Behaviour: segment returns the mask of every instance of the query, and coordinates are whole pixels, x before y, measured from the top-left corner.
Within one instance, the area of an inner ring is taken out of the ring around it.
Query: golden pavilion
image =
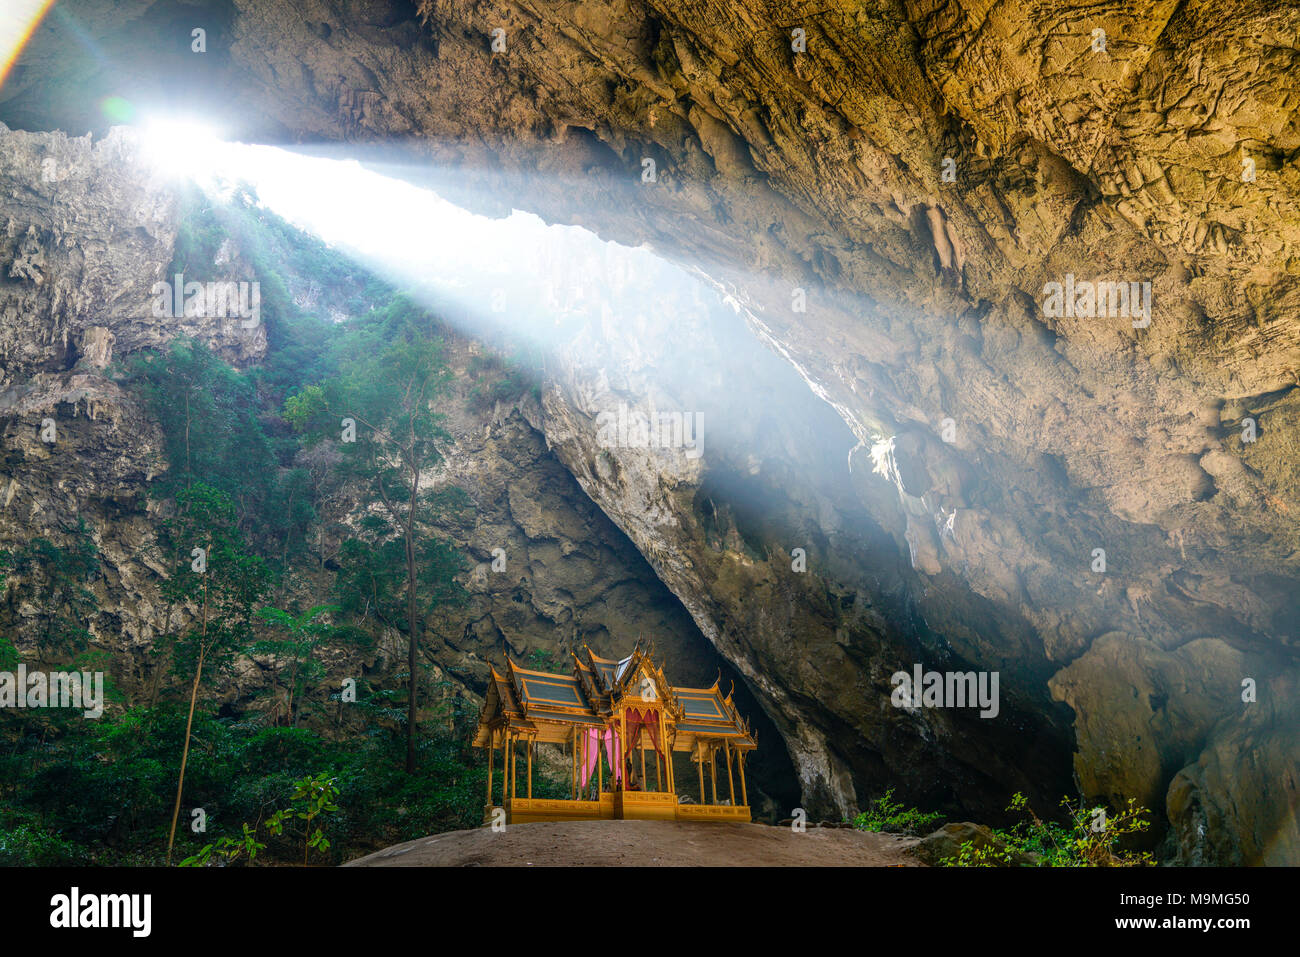
[[[488,749],[489,765],[485,822],[490,820],[496,807],[504,808],[506,823],[614,819],[750,822],[745,775],[745,757],[757,747],[755,736],[733,705],[734,686],[724,697],[717,682],[705,689],[673,687],[653,660],[639,645],[621,661],[601,658],[584,645],[582,652],[572,654],[573,674],[561,675],[522,668],[507,657],[504,675],[494,667],[472,745]],[[532,797],[534,754],[542,743],[558,745],[569,757],[569,794],[566,799]],[[684,753],[698,773],[679,786],[675,758]],[[496,801],[493,767],[499,748],[503,765],[499,805]],[[726,799],[718,800],[719,756],[726,767]],[[518,766],[521,749],[527,765],[521,778]]]

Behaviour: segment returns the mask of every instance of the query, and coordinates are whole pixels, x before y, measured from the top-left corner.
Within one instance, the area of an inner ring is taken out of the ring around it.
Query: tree
[[[315,651],[323,643],[341,634],[345,630],[336,627],[327,619],[330,614],[340,609],[335,605],[316,605],[297,615],[271,607],[262,608],[258,616],[289,636],[284,639],[264,639],[255,643],[252,650],[260,654],[272,654],[289,661],[289,677],[286,693],[285,709],[287,723],[296,727],[299,713],[294,711],[294,701],[305,693],[307,682],[323,673],[324,669],[315,658]]]
[[[385,625],[398,626],[387,581],[399,548],[403,575],[401,620],[408,642],[407,772],[415,772],[418,695],[417,666],[422,625],[421,604],[430,609],[455,592],[452,550],[444,546],[430,550],[429,541],[438,541],[427,526],[433,514],[457,507],[467,499],[462,491],[449,487],[424,491],[421,476],[443,463],[443,447],[451,440],[434,405],[451,381],[432,316],[407,296],[399,294],[383,311],[355,322],[341,340],[336,375],[319,384],[307,387],[286,401],[284,417],[300,430],[343,429],[344,469],[373,494],[373,509],[362,524],[369,539],[352,548],[349,557],[365,559],[361,588],[375,593],[371,609]],[[432,570],[421,561],[434,561]]]
[[[190,747],[194,713],[206,664],[214,671],[227,665],[237,651],[244,649],[251,639],[253,608],[269,588],[271,576],[262,559],[252,555],[238,527],[235,507],[229,496],[199,481],[176,494],[177,515],[164,522],[163,542],[172,560],[173,571],[162,587],[163,596],[171,602],[194,610],[189,625],[167,637],[174,647],[176,667],[193,673],[188,715],[166,858],[170,864]]]
[[[303,822],[303,866],[308,865],[310,849],[314,848],[323,853],[329,849],[331,845],[322,828],[316,823],[318,818],[338,810],[338,806],[334,803],[340,792],[335,780],[323,773],[294,782],[294,789],[291,799],[293,807],[275,813],[268,822],[268,828],[273,835],[280,835],[286,820],[294,818]]]
[[[202,343],[180,336],[163,351],[145,351],[127,360],[125,382],[139,391],[163,430],[170,469],[154,484],[153,493],[163,500],[199,481],[228,495],[235,506],[239,528],[268,555],[281,554],[286,563],[293,545],[314,515],[307,490],[308,476],[296,470],[282,470],[274,443],[259,415],[259,397],[251,376],[232,368]]]

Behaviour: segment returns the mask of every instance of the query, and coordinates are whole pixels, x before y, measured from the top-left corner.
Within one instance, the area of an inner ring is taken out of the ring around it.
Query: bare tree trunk
[[[166,859],[166,864],[170,866],[177,823],[182,797],[184,779],[190,746],[192,724],[206,651],[206,609],[207,585],[205,580],[204,588],[203,615],[199,657],[192,689],[181,765],[178,780],[176,799],[170,828]]]
[[[175,804],[170,829],[166,862],[170,866],[177,822],[182,798],[183,786],[190,744],[192,724],[205,653],[205,649],[200,655],[192,688],[182,759],[180,770]]]
[[[415,737],[416,731],[418,686],[417,677],[417,641],[416,624],[417,620],[415,540],[415,514],[418,498],[419,470],[413,466],[411,493],[405,533],[407,576],[408,658],[409,684],[406,770],[409,775],[416,771],[416,750]]]

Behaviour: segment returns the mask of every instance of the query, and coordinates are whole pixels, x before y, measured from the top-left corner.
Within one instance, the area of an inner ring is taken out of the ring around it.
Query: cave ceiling
[[[0,92],[0,119],[13,128],[103,133],[105,96],[206,111],[238,138],[359,157],[493,216],[521,208],[687,264],[740,302],[752,337],[782,358],[843,423],[852,448],[838,465],[870,527],[884,529],[907,558],[909,587],[955,617],[978,608],[1002,635],[1022,635],[1037,694],[1074,709],[1075,776],[1094,793],[1133,791],[1186,817],[1232,756],[1237,725],[1205,743],[1227,706],[1205,713],[1134,782],[1095,755],[1161,720],[1104,703],[1095,691],[1110,679],[1159,690],[1230,671],[1229,699],[1243,673],[1269,675],[1294,702],[1300,571],[1300,122],[1300,4],[1143,0],[1121,6],[1054,0],[897,0],[893,2],[530,2],[258,0],[186,4],[86,0],[56,5]],[[705,554],[686,494],[662,495],[679,514],[677,541],[657,541],[627,483],[600,475],[557,394],[539,413],[560,457],[768,703],[805,704],[820,678],[810,675],[763,692],[761,668],[738,597],[756,579],[698,571]],[[855,799],[852,749],[842,746],[814,776],[832,804]],[[1052,286],[1079,295],[1087,282],[1131,292],[1120,310],[1053,307]],[[973,637],[963,660],[998,657]],[[206,53],[191,51],[192,29],[205,29]],[[841,568],[823,577],[852,584],[855,572]],[[819,732],[835,739],[838,713]]]

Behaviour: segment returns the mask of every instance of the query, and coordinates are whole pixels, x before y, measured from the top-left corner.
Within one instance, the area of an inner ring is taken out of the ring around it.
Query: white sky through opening
[[[536,322],[537,310],[557,303],[617,295],[623,284],[619,279],[648,258],[664,263],[646,247],[632,248],[605,241],[581,226],[549,225],[531,213],[515,210],[506,218],[493,218],[472,213],[421,187],[366,168],[355,160],[311,156],[271,146],[223,142],[218,132],[186,121],[144,126],[141,139],[145,157],[167,175],[194,181],[209,193],[224,194],[240,182],[248,183],[264,206],[305,231],[356,259],[389,281],[432,287],[472,307],[493,308],[493,295],[508,292],[510,313],[525,308]]]

